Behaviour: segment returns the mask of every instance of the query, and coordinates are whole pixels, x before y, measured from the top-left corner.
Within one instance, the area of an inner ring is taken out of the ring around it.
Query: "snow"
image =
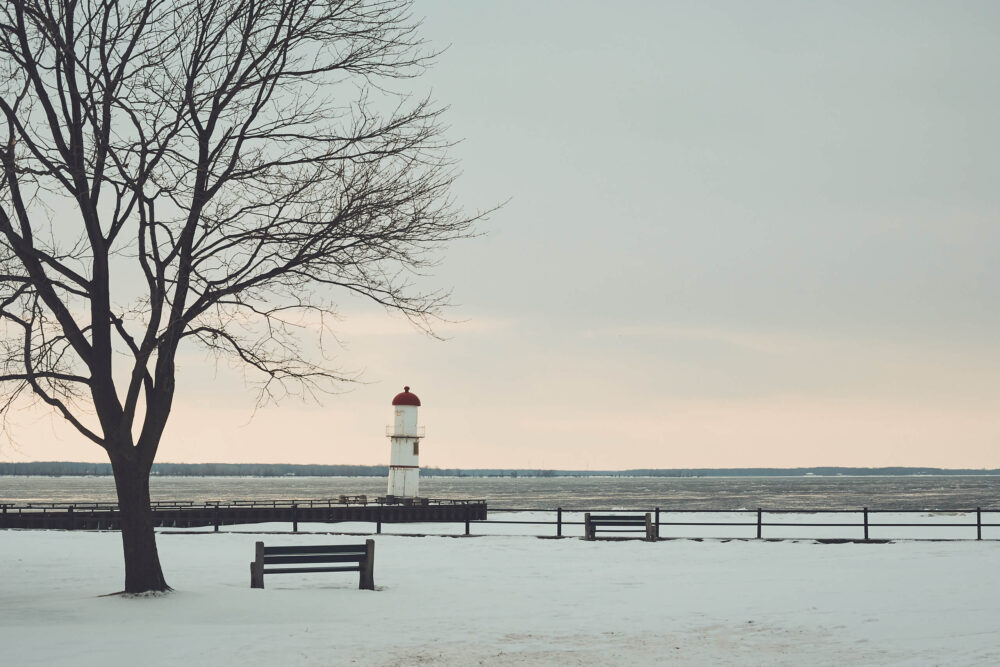
[[[114,532],[0,531],[0,663],[7,665],[317,665],[685,665],[1000,664],[1000,541],[983,540],[824,544],[809,540],[680,539],[659,541],[582,541],[578,526],[566,527],[567,540],[504,533],[478,537],[376,535],[375,592],[358,590],[357,573],[266,575],[266,590],[249,589],[249,565],[257,539],[269,544],[357,543],[362,538],[324,533],[260,533],[269,530],[288,531],[287,524],[231,527],[221,532],[161,530],[158,542],[167,580],[177,590],[159,598],[101,596],[122,587],[121,540]],[[474,524],[473,532],[553,534],[552,526]],[[396,533],[463,532],[464,525],[384,525]],[[302,525],[299,530],[369,532],[372,524]],[[920,521],[958,522],[954,516],[921,517]]]

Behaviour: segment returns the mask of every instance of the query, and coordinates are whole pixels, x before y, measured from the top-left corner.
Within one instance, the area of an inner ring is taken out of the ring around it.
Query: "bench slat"
[[[641,521],[597,521],[591,520],[591,524],[597,526],[626,526],[645,527],[646,523],[644,519]]]
[[[338,572],[361,571],[360,566],[354,567],[315,567],[293,568],[265,568],[263,571],[264,574],[284,573],[297,573],[320,572]]]
[[[645,526],[640,528],[633,528],[629,529],[623,528],[602,528],[601,532],[605,532],[609,533],[620,532],[624,533],[626,532],[630,533],[639,532],[645,532]]]
[[[366,548],[364,544],[358,544],[354,545],[338,545],[316,546],[284,546],[264,547],[264,555],[277,554],[291,554],[338,553],[351,552],[364,553]]]
[[[364,560],[366,556],[363,552],[359,554],[331,554],[309,555],[266,556],[263,559],[264,564],[314,563],[349,562],[359,562]]]

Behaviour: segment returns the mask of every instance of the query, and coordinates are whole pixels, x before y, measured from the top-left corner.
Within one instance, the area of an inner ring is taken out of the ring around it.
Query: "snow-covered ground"
[[[120,536],[113,532],[0,531],[0,664],[5,666],[246,665],[743,665],[1000,665],[1000,541],[977,541],[819,544],[813,541],[693,540],[587,542],[576,538],[558,540],[519,535],[468,537],[376,535],[375,592],[358,590],[356,573],[267,575],[265,591],[249,589],[249,565],[257,539],[269,544],[358,543],[357,537],[323,534],[262,534],[250,531],[289,529],[287,525],[229,527],[221,533],[163,530],[157,539],[167,578],[176,591],[159,599],[101,597],[122,587]],[[463,531],[464,526],[384,526],[398,532]],[[473,532],[525,532],[525,526],[475,524]],[[371,524],[340,525],[337,530],[371,531]],[[299,530],[329,531],[332,526],[303,524]],[[551,534],[551,526],[538,526],[539,533]]]

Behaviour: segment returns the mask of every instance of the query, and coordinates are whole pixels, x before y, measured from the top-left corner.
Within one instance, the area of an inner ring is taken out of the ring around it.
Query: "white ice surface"
[[[227,528],[225,532],[163,531],[157,538],[167,580],[177,590],[159,599],[130,599],[99,596],[122,588],[121,538],[114,532],[0,531],[0,664],[5,666],[58,665],[122,667],[129,665],[574,665],[995,665],[1000,664],[1000,542],[983,541],[820,544],[809,540],[776,542],[748,540],[587,541],[500,535],[473,538],[376,536],[375,592],[358,590],[356,573],[267,575],[265,591],[249,589],[249,564],[256,539],[269,544],[353,543],[359,538],[324,534],[256,534]],[[238,528],[288,530],[286,524]],[[329,530],[331,526],[305,525],[301,529]],[[372,524],[356,524],[357,532],[370,531]],[[411,525],[392,529],[420,532]]]

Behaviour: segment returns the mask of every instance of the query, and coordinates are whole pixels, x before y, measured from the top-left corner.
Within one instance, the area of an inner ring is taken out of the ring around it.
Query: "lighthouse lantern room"
[[[387,430],[391,445],[387,496],[413,499],[419,495],[419,442],[423,435],[422,431],[418,430],[418,409],[421,404],[419,398],[409,391],[409,386],[405,386],[403,392],[396,395],[392,402],[394,413],[394,424]]]

